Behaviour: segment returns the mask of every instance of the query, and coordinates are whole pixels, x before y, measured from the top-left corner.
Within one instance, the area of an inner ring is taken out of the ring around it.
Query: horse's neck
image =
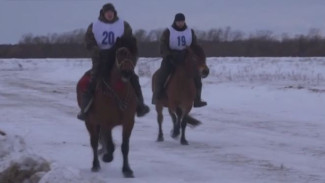
[[[104,83],[104,88],[109,89],[107,90],[112,90],[119,95],[124,95],[124,92],[123,92],[127,87],[128,83],[123,82],[121,76],[121,75],[117,67],[115,66],[114,66],[111,71],[110,74],[107,79],[106,79],[103,81],[107,83],[105,85]]]
[[[110,73],[109,79],[109,83],[111,83],[121,80],[121,75],[117,67],[115,66],[117,65],[114,65]]]
[[[170,95],[175,96],[169,100],[174,101],[176,100],[180,102],[184,102],[184,100],[191,99],[194,95],[195,84],[194,83],[194,72],[190,71],[188,67],[182,64],[176,68],[176,69],[173,76],[172,77],[169,85],[167,91],[168,95]]]
[[[185,61],[184,62],[177,66],[175,71],[175,75],[178,75],[178,78],[182,78],[187,79],[194,78],[194,74],[195,72],[194,67],[192,63],[189,63]]]

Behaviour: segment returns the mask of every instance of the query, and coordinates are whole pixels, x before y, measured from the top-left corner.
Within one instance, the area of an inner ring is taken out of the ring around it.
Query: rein
[[[121,99],[109,84],[103,79],[104,80],[102,80],[104,84],[108,90],[113,96],[115,100],[118,104],[119,108],[123,111],[125,111],[127,108],[128,103],[128,99],[130,95],[130,87],[128,84],[127,90],[127,94],[125,98],[123,99]]]
[[[127,86],[127,94],[124,99],[121,99],[108,82],[105,81],[105,79],[102,79],[102,81],[108,90],[113,96],[113,97],[118,104],[120,110],[125,111],[127,109],[128,101],[130,94],[130,85]],[[118,70],[120,70],[122,65],[125,64],[130,64],[132,67],[133,70],[135,66],[134,64],[130,59],[126,58],[124,58],[120,63],[117,57],[116,55],[115,59],[115,63]],[[104,91],[105,93],[105,90]]]
[[[122,60],[120,64],[117,60],[117,59],[116,57],[116,62],[115,62],[118,69],[120,69],[122,64],[124,64],[128,62],[131,64],[132,68],[133,70],[135,66],[132,61],[128,59],[124,59],[123,62]]]

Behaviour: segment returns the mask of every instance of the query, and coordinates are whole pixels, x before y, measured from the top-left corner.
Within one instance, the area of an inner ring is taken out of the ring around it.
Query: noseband
[[[135,66],[130,57],[132,57],[129,55],[131,55],[130,51],[126,48],[124,47],[120,47],[122,48],[119,48],[116,52],[115,62],[118,69],[120,70],[122,65],[127,64],[131,65],[132,68],[130,69],[134,69],[135,67]],[[120,62],[119,57],[120,56],[119,53],[124,55],[121,55],[124,57]]]

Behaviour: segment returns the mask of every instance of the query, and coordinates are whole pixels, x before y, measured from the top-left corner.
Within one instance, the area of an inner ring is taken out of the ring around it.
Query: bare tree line
[[[308,56],[325,56],[325,38],[320,34],[320,30],[316,29],[311,29],[307,35],[300,35],[290,36],[287,34],[275,35],[270,31],[258,31],[254,33],[248,34],[226,27],[227,28],[212,29],[207,31],[195,30],[199,42],[206,52],[207,56],[211,57],[226,56],[235,56],[258,57],[263,56],[268,57],[291,56],[307,57]],[[18,44],[12,45],[0,45],[0,58],[80,58],[89,57],[88,53],[84,45],[84,38],[85,30],[80,29],[69,32],[60,34],[50,34],[46,36],[34,36],[31,34],[27,34],[22,37]],[[159,57],[159,40],[163,29],[151,30],[153,31],[138,30],[133,33],[138,40],[139,52],[140,57]]]

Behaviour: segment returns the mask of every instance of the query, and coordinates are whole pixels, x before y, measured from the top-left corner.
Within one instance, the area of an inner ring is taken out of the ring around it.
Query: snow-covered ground
[[[121,173],[122,157],[120,149],[121,139],[121,127],[114,128],[113,135],[116,143],[115,160],[109,164],[101,162],[102,170],[98,173],[91,173],[92,153],[87,132],[84,123],[76,119],[78,109],[76,101],[75,86],[79,78],[90,66],[90,60],[83,59],[0,59],[0,130],[7,132],[6,136],[0,136],[0,172],[6,169],[10,163],[19,161],[23,164],[26,156],[48,162],[52,170],[43,172],[41,182],[45,183],[84,182],[115,182],[157,183],[175,182],[179,183],[200,182],[241,183],[247,182],[268,183],[290,182],[301,183],[321,183],[325,180],[325,58],[208,58],[207,62],[211,70],[209,77],[204,80],[203,98],[209,102],[207,107],[193,109],[190,113],[204,123],[195,129],[187,128],[187,139],[191,145],[184,146],[169,136],[172,124],[166,110],[163,124],[165,135],[165,141],[160,143],[156,142],[158,129],[154,107],[150,105],[151,111],[147,116],[137,119],[131,138],[129,159],[136,178],[126,180]],[[145,97],[146,103],[151,104],[151,75],[160,66],[160,58],[140,58],[136,70],[138,72]]]

